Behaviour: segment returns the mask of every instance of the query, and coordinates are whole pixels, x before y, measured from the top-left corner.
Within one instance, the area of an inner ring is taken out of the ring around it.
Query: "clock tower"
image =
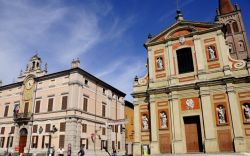
[[[29,61],[24,72],[21,70],[20,74],[18,78],[18,81],[23,83],[22,88],[22,101],[20,102],[19,111],[16,119],[20,122],[24,122],[29,121],[29,120],[31,117],[34,100],[36,85],[36,77],[40,77],[41,76],[46,75],[47,71],[47,65],[46,63],[44,69],[42,69],[41,64],[42,66],[42,61],[40,57],[38,55],[34,55]]]

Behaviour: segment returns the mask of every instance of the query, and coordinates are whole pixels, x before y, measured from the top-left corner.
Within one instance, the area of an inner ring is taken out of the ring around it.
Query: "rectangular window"
[[[106,128],[103,127],[102,130],[102,135],[105,135],[106,133]]]
[[[120,141],[118,141],[118,149],[120,149]]]
[[[101,151],[105,146],[105,140],[101,140]]]
[[[88,149],[88,139],[86,139],[86,149]]]
[[[29,102],[25,102],[24,113],[26,116],[28,114],[29,110]]]
[[[65,135],[60,135],[59,138],[59,148],[64,148],[64,145]]]
[[[0,147],[3,148],[4,146],[5,137],[0,137]]]
[[[11,129],[10,134],[14,134],[15,128],[15,126],[12,126]]]
[[[50,124],[46,124],[45,132],[50,132]]]
[[[32,148],[37,148],[38,142],[38,136],[32,136]]]
[[[33,133],[37,133],[37,131],[38,125],[33,125]]]
[[[45,136],[42,136],[42,148],[44,148],[45,140]]]
[[[39,100],[40,101],[36,101],[35,113],[39,113],[40,111],[40,105],[41,101]]]
[[[62,123],[60,123],[60,132],[65,132],[66,123],[64,122]]]
[[[180,49],[176,51],[178,66],[179,74],[187,73],[192,72],[194,71],[194,67],[193,63],[192,52],[191,48],[184,48]]]
[[[115,125],[115,131],[117,134],[118,130],[118,125]]]
[[[87,132],[87,124],[82,124],[82,132],[85,133]]]
[[[115,128],[113,124],[112,126],[112,132],[116,131],[115,130]]]
[[[7,105],[5,106],[4,117],[7,117],[8,116],[9,106],[10,105]]]
[[[115,141],[112,141],[112,149],[115,149]]]
[[[62,108],[60,109],[65,110],[67,109],[68,96],[63,96],[62,99]]]
[[[102,107],[102,117],[105,117],[106,113],[105,115],[106,111],[106,106],[103,102]]]
[[[11,136],[9,138],[9,147],[12,147],[13,145],[13,138],[15,137]]]
[[[1,130],[1,134],[4,134],[5,132],[5,127],[2,127]]]
[[[88,103],[88,98],[86,97],[84,97],[83,102],[83,111],[87,111]]]
[[[53,98],[50,98],[48,101],[48,112],[52,111],[53,109]]]
[[[123,127],[121,123],[120,128],[120,134],[123,130]]]

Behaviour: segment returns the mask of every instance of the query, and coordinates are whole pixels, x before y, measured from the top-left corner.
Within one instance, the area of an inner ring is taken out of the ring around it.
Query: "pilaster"
[[[28,153],[29,152],[31,148],[31,144],[32,130],[32,122],[28,122],[27,129],[28,133],[27,137],[26,146],[24,149],[24,152]]]
[[[202,111],[204,122],[205,140],[205,151],[206,153],[215,152],[219,152],[218,143],[216,137],[216,129],[215,124],[216,124],[213,117],[213,112],[212,103],[209,91],[209,87],[201,87],[200,90],[201,103],[202,107]]]
[[[227,89],[228,99],[229,103],[232,122],[232,126],[234,133],[234,143],[235,151],[237,152],[241,152],[245,150],[245,145],[244,134],[242,122],[240,119],[241,112],[239,109],[239,103],[237,99],[236,90],[235,92],[234,85],[231,83],[229,83],[226,85]]]
[[[69,92],[69,101],[68,108],[78,108],[79,104],[80,94],[81,93],[80,90],[83,85],[81,81],[82,79],[81,75],[79,73],[75,72],[74,72],[70,74],[69,89],[70,87]]]
[[[176,91],[174,91],[170,94],[171,96],[169,97],[169,101],[171,108],[171,116],[172,130],[173,136],[172,149],[173,153],[185,153],[184,143],[183,140],[181,122],[180,124],[181,119],[180,114],[180,110],[178,96]]]
[[[229,54],[228,56],[229,50],[227,45],[226,47],[226,43],[225,41],[223,32],[220,30],[217,31],[218,43],[219,41],[218,48],[219,46],[218,50],[219,50],[221,54],[221,58],[223,63],[223,68],[225,76],[230,76],[231,74],[229,63]]]
[[[141,131],[141,126],[138,126],[141,125],[139,120],[140,118],[140,114],[139,105],[138,103],[134,103],[134,125],[138,125],[136,128],[135,126],[134,132],[135,130],[134,137],[133,153],[134,156],[141,156],[141,133],[140,135]]]
[[[68,149],[68,146],[71,146],[71,155],[77,155],[78,149],[79,151],[79,146],[77,146],[77,143],[80,142],[80,136],[77,136],[77,119],[75,118],[67,118],[66,120],[66,124],[65,139],[65,143],[64,145],[66,153]]]
[[[172,84],[176,84],[176,78],[177,80],[176,76],[175,67],[174,62],[175,64],[174,59],[175,61],[173,54],[172,43],[170,40],[167,44],[168,61],[169,62],[170,78],[170,83]]]
[[[14,148],[17,146],[19,146],[19,142],[20,136],[19,132],[20,130],[19,126],[16,122],[15,125],[15,129],[14,133],[13,137],[14,135],[13,142],[13,146],[12,147],[14,152]]]
[[[205,64],[206,60],[204,58],[206,57],[202,54],[204,54],[202,49],[202,45],[201,41],[200,36],[196,35],[193,37],[194,43],[195,51],[197,63],[198,71],[198,75],[199,79],[204,79],[206,78],[204,74],[203,74],[205,71]]]
[[[156,104],[154,98],[155,97],[150,96],[150,118],[151,126],[150,124],[151,136],[151,141],[150,146],[151,154],[160,154],[159,145],[158,131],[157,124],[157,117]]]

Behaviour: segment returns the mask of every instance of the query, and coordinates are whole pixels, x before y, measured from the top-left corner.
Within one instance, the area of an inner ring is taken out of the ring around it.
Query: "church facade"
[[[17,82],[9,85],[0,86],[0,155],[4,153],[31,153],[39,155],[46,155],[48,149],[53,149],[56,155],[60,147],[66,154],[77,155],[80,147],[84,147],[86,155],[106,155],[107,151],[111,153],[115,149],[120,154],[125,154],[124,106],[125,108],[124,98],[125,94],[117,89],[79,68],[80,60],[72,60],[71,69],[50,74],[47,74],[47,64],[43,70],[41,64],[41,58],[35,55],[30,60],[25,71],[21,72]]]
[[[250,75],[250,62],[233,59],[230,54],[230,45],[226,42],[225,35],[226,32],[223,25],[219,23],[213,23],[185,21],[180,11],[177,11],[176,22],[166,29],[153,37],[150,35],[144,45],[147,51],[148,58],[147,63],[147,69],[148,73],[143,77],[135,77],[132,95],[134,99],[134,125],[139,125],[139,127],[135,128],[133,150],[134,156],[161,154],[166,153],[194,153],[198,152],[205,153],[228,152],[250,152],[250,85],[249,81]]]

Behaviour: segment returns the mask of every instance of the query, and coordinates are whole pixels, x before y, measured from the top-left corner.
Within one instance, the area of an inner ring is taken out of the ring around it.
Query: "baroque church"
[[[80,147],[84,147],[86,155],[104,156],[107,152],[111,153],[115,149],[120,155],[125,154],[125,133],[124,116],[125,104],[124,100],[125,94],[119,90],[92,75],[80,68],[80,59],[73,60],[70,69],[49,74],[47,72],[47,64],[43,69],[42,64],[42,60],[37,54],[30,59],[24,72],[21,72],[17,82],[7,85],[0,85],[0,155],[11,153],[14,155],[25,154],[30,154],[43,156],[47,155],[47,152],[53,150],[57,156],[59,148],[65,155],[77,155]]]
[[[134,156],[161,154],[166,153],[193,153],[197,152],[204,153],[233,152],[250,152],[250,85],[249,81],[250,75],[249,47],[240,9],[237,4],[234,8],[229,0],[219,0],[219,7],[214,23],[189,21],[184,19],[181,11],[177,11],[176,22],[155,36],[150,35],[144,45],[147,51],[148,58],[147,63],[147,74],[143,77],[135,77],[133,86],[134,110],[134,125],[140,125],[135,129],[134,136],[134,147],[133,152]]]

